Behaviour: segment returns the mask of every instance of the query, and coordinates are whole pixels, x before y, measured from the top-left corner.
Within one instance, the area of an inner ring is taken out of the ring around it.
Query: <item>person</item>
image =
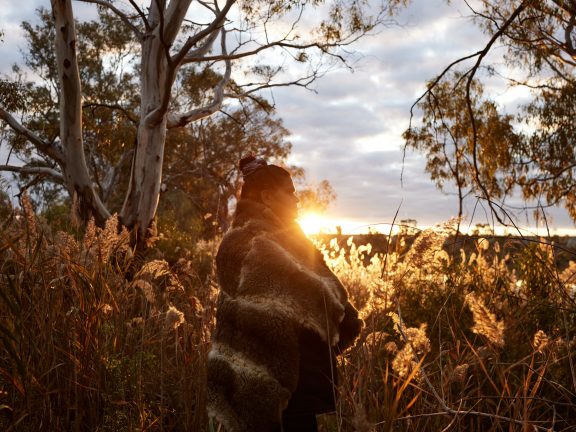
[[[231,228],[224,236],[216,257],[217,276],[220,288],[217,305],[216,322],[207,363],[207,414],[221,423],[227,432],[317,432],[316,414],[335,411],[336,355],[354,343],[363,325],[342,284],[326,265],[322,255],[302,231],[296,221],[298,201],[290,173],[281,167],[267,164],[265,160],[251,156],[241,159],[239,165],[244,181]]]

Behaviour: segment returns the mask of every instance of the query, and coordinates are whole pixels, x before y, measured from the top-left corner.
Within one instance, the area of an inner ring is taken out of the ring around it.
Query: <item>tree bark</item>
[[[134,230],[139,241],[145,240],[148,235],[147,231],[153,221],[159,200],[166,133],[166,117],[167,107],[162,109],[165,93],[171,89],[170,68],[168,61],[166,49],[162,40],[161,25],[157,25],[154,31],[142,40],[141,85],[141,110],[137,136],[137,142],[133,160],[128,191],[121,212],[121,220],[124,225]]]
[[[110,215],[98,196],[93,186],[85,158],[82,134],[82,120],[81,87],[76,52],[76,35],[71,0],[51,0],[52,10],[55,27],[55,51],[61,92],[60,97],[60,138],[63,149],[63,167],[65,184],[75,204],[73,210],[80,219],[85,222],[94,217],[96,223],[102,225]]]

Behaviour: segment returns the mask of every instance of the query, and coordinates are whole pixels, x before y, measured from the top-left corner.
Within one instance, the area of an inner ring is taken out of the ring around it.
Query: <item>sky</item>
[[[423,155],[407,152],[404,158],[402,132],[408,127],[410,107],[424,90],[426,81],[434,77],[454,60],[483,48],[487,39],[470,20],[470,12],[463,1],[454,0],[449,7],[444,0],[415,0],[396,18],[397,24],[389,26],[354,45],[356,53],[352,72],[345,68],[333,69],[315,83],[313,92],[298,88],[278,89],[267,95],[274,100],[278,114],[291,134],[290,139],[293,146],[290,162],[305,168],[309,181],[328,180],[338,196],[324,216],[326,229],[342,224],[346,231],[360,232],[367,224],[386,232],[394,219],[415,219],[421,227],[444,223],[457,214],[458,204],[456,196],[439,192],[424,170],[425,162]],[[21,51],[26,48],[19,25],[22,20],[35,20],[34,10],[40,5],[49,8],[49,0],[0,0],[0,28],[5,32],[4,43],[0,45],[0,73],[8,72],[12,63],[21,61]],[[488,90],[504,110],[511,110],[528,97],[525,91],[507,88],[504,83],[495,81],[488,84]],[[466,223],[470,225],[493,222],[484,208],[471,199],[466,206]],[[551,209],[548,224],[560,234],[574,227],[564,209]],[[91,7],[74,1],[75,14],[79,16]],[[534,230],[535,225],[520,214],[517,222]],[[493,60],[499,62],[497,48]]]

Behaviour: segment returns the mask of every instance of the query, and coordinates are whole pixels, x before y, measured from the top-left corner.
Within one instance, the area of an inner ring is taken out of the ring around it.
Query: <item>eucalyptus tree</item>
[[[117,53],[107,45],[105,34],[102,50],[86,60],[100,64],[103,70],[111,72],[110,81],[116,84],[126,78],[125,91],[118,99],[101,105],[116,106],[108,125],[135,122],[136,130],[133,143],[111,141],[117,169],[126,158],[131,159],[131,172],[120,213],[121,222],[144,238],[154,219],[161,189],[167,130],[183,127],[220,111],[226,99],[252,98],[262,89],[288,85],[308,87],[321,75],[327,63],[346,60],[346,47],[387,21],[396,8],[404,5],[406,0],[390,0],[375,8],[370,2],[357,1],[229,0],[196,1],[188,0],[152,0],[145,8],[133,1],[83,0],[95,5],[117,24],[118,32],[130,32],[132,54],[118,64],[128,69],[110,71],[107,61]],[[58,86],[45,97],[59,100],[58,130],[37,131],[27,125],[30,113],[26,111],[21,122],[8,106],[0,107],[0,118],[25,141],[33,146],[40,162],[23,167],[1,166],[3,170],[23,171],[48,177],[63,184],[74,202],[74,207],[83,221],[92,216],[101,224],[110,214],[103,191],[117,172],[112,165],[102,177],[100,189],[89,160],[82,120],[83,105],[89,97],[90,83],[83,81],[82,71],[83,53],[74,18],[71,0],[51,0],[54,44],[48,55],[55,57],[56,70],[46,71],[57,77]],[[184,106],[175,105],[175,85],[181,72],[187,68],[212,69],[220,78],[197,106],[190,102]],[[123,152],[116,153],[117,145],[124,145]]]
[[[500,113],[495,102],[485,98],[482,85],[477,81],[472,82],[470,94],[463,86],[454,86],[454,83],[463,79],[462,74],[455,73],[446,80],[436,83],[433,89],[420,105],[422,112],[421,126],[410,128],[403,134],[407,147],[426,153],[426,170],[439,189],[445,191],[450,189],[445,183],[455,184],[459,201],[458,214],[460,219],[463,215],[463,201],[467,196],[479,192],[476,181],[480,180],[491,197],[502,197],[511,191],[512,183],[503,177],[513,165],[509,148],[519,145],[521,138],[513,129],[513,116]],[[476,123],[475,131],[469,120],[468,104],[470,104]],[[475,151],[477,155],[477,171],[471,157]]]
[[[206,236],[219,230],[226,230],[230,221],[229,209],[234,200],[239,197],[241,181],[237,164],[240,158],[250,153],[257,154],[276,163],[285,164],[291,150],[291,144],[288,139],[289,133],[280,119],[274,115],[273,107],[263,98],[243,102],[241,106],[197,121],[192,127],[175,129],[168,131],[162,191],[171,202],[160,203],[160,210],[169,206],[178,212],[177,205],[172,204],[172,197],[179,200],[184,199],[192,203],[197,220],[201,220]],[[203,86],[210,85],[210,80],[204,77],[199,84],[197,74],[189,74],[186,81],[193,80],[196,84],[191,88],[196,92]]]
[[[519,189],[526,200],[537,200],[542,206],[563,204],[576,221],[576,105],[574,99],[576,92],[576,0],[519,1],[481,0],[472,11],[474,20],[487,36],[487,41],[481,49],[455,61],[430,82],[427,90],[415,104],[421,109],[423,123],[418,126],[411,126],[405,134],[407,144],[428,155],[428,169],[436,181],[453,182],[460,189],[465,174],[467,188],[465,193],[474,193],[487,200],[497,217],[502,221],[506,218],[501,211],[502,199]],[[532,95],[530,102],[518,107],[507,107],[509,112],[517,110],[515,118],[499,113],[503,110],[483,90],[479,79],[500,74],[512,86],[524,86]],[[437,156],[445,151],[447,143],[454,145],[461,138],[449,135],[455,124],[467,132],[466,145],[456,148],[448,155]],[[489,115],[500,124],[488,141],[483,135],[490,126],[485,117]],[[461,111],[456,118],[449,112],[456,103]],[[504,65],[490,63],[489,58]],[[458,73],[450,73],[455,69],[459,69]],[[496,151],[488,151],[496,146]]]

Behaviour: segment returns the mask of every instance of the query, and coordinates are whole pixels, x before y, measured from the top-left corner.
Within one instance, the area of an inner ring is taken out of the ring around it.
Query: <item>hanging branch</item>
[[[24,126],[19,122],[9,113],[0,106],[0,119],[4,120],[13,130],[25,136],[28,141],[34,145],[39,152],[53,159],[60,164],[64,164],[64,155],[60,149],[57,146],[46,141],[41,138],[32,131]]]
[[[457,65],[472,58],[476,58],[474,65],[463,74],[462,79],[466,79],[465,90],[466,88],[466,104],[472,130],[472,163],[475,182],[482,193],[498,222],[504,225],[506,225],[490,198],[490,194],[483,182],[480,176],[480,170],[478,164],[477,150],[478,144],[478,133],[475,115],[472,100],[472,85],[474,78],[484,59],[493,47],[494,43],[502,37],[506,31],[526,8],[528,1],[524,1],[517,7],[503,24],[499,26],[483,49],[471,54],[458,59],[449,64],[427,87],[426,91],[413,103],[410,109],[410,117],[408,130],[412,130],[412,124],[414,116],[414,109],[424,98],[430,96],[443,77]],[[407,141],[403,148],[403,162],[405,161],[407,146]],[[401,183],[403,180],[403,169],[401,175]]]
[[[112,3],[108,1],[102,0],[78,0],[85,3],[90,3],[102,6],[110,10],[122,20],[131,30],[139,41],[144,38],[144,34],[143,34],[138,27],[133,24],[131,18],[118,8]],[[140,16],[142,16],[140,9],[135,6],[136,10],[138,11]],[[148,27],[147,21],[144,19],[145,26]]]

